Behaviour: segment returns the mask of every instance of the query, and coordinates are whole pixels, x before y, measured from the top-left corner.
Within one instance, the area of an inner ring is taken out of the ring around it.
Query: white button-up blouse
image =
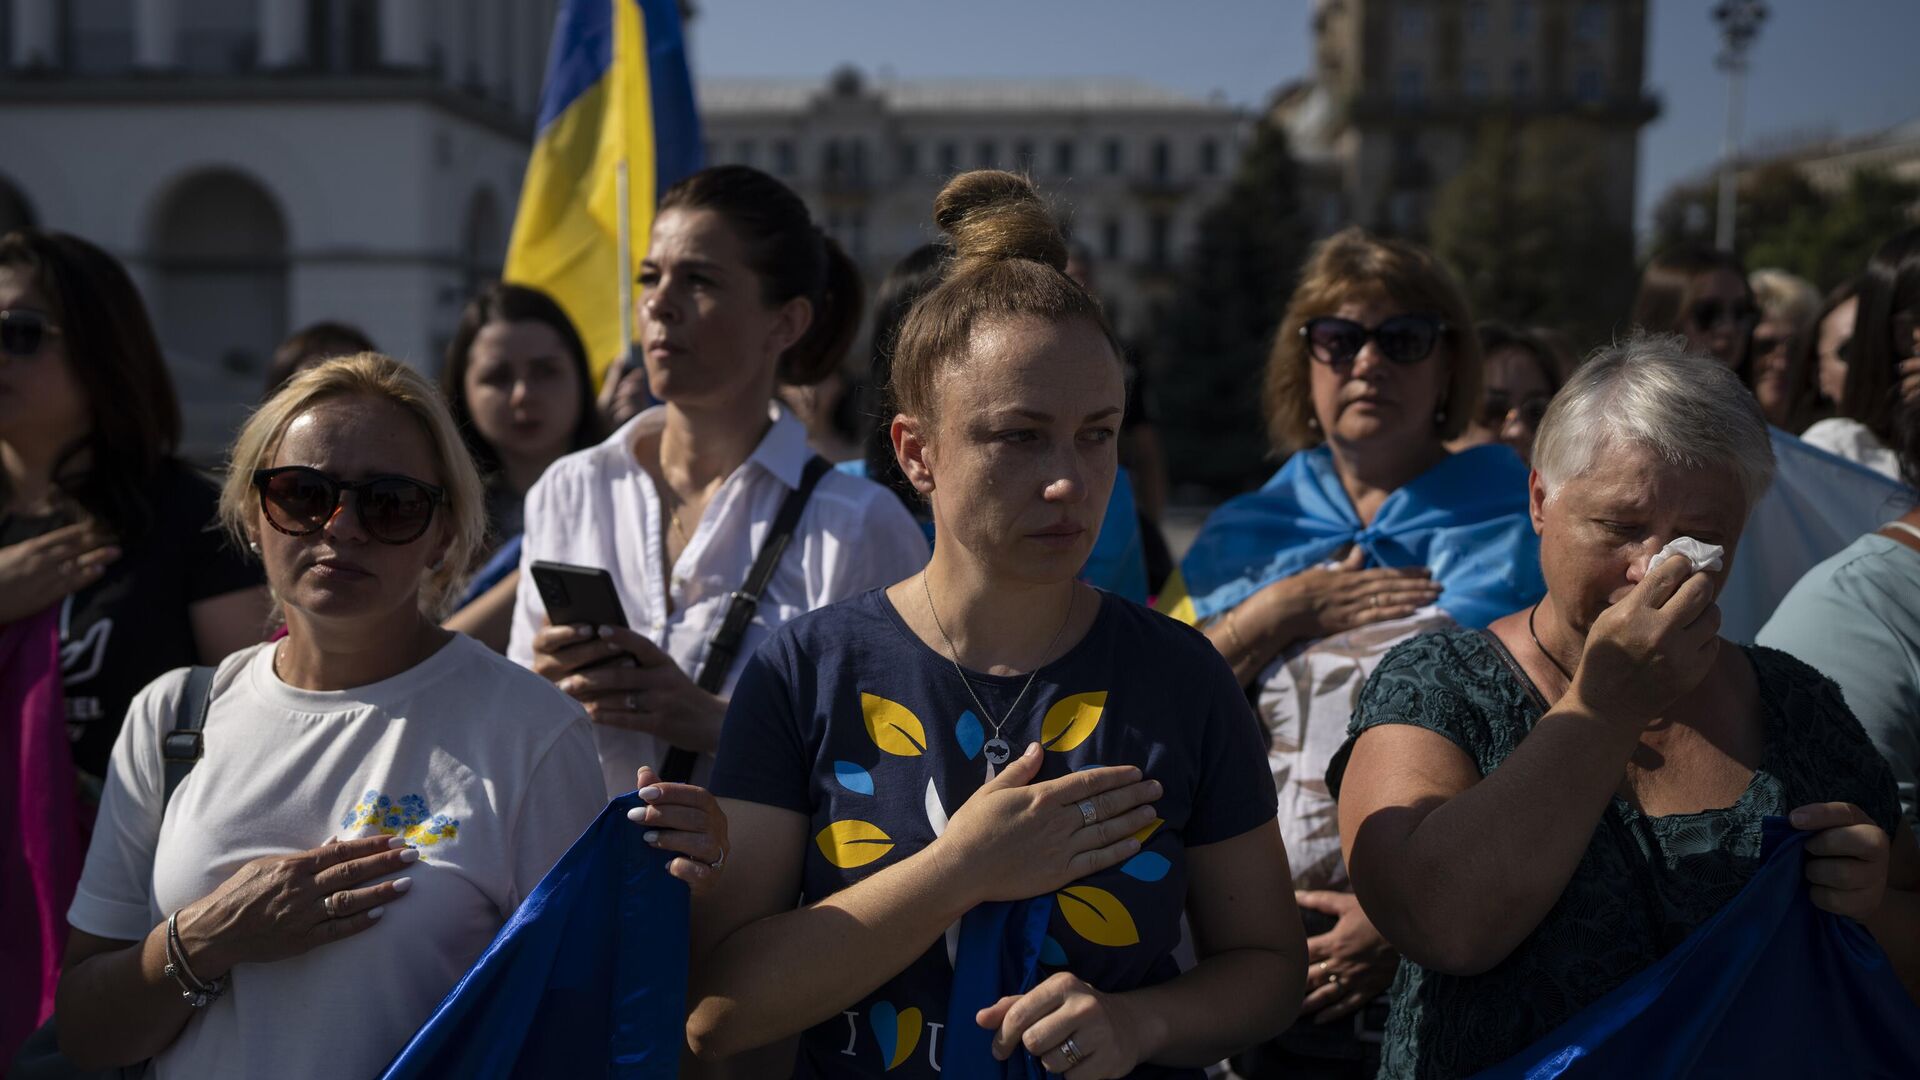
[[[664,649],[690,678],[698,677],[713,632],[742,583],[786,495],[797,486],[811,454],[801,422],[777,405],[771,407],[773,422],[752,455],[728,477],[713,497],[670,574],[663,580],[663,508],[656,486],[629,449],[636,436],[658,432],[665,422],[664,406],[642,412],[598,446],[566,456],[553,464],[527,494],[522,561],[508,656],[524,666],[533,666],[532,637],[545,623],[545,609],[527,568],[538,559],[606,568],[633,627]],[[806,611],[905,579],[924,567],[930,552],[920,527],[892,493],[871,481],[830,471],[819,481],[757,610],[720,693],[728,695],[743,664],[777,627]],[[594,731],[609,797],[633,789],[635,771],[641,764],[662,765],[669,746],[652,734],[595,724]],[[713,760],[703,753],[696,766],[693,782],[705,784]]]

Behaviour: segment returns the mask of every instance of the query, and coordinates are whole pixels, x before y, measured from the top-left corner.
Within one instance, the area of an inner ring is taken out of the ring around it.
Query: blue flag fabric
[[[625,814],[642,803],[634,793],[615,798],[527,897],[479,959],[385,1071],[386,1079],[452,1077],[605,1077],[623,1080],[669,1080],[677,1075],[685,1036],[689,901],[687,887],[666,872],[672,854],[649,847]]]
[[[1400,567],[1427,566],[1443,589],[1437,605],[1463,626],[1477,628],[1536,601],[1546,593],[1539,566],[1538,543],[1528,516],[1527,468],[1508,447],[1489,444],[1454,454],[1387,497],[1369,526],[1362,524],[1335,470],[1331,451],[1324,446],[1296,453],[1261,490],[1229,501],[1211,516],[1180,565],[1180,587],[1171,585],[1160,605],[1174,617],[1193,624],[1227,611],[1264,586],[1336,557],[1351,543],[1366,551],[1368,566]]]
[[[988,1080],[1045,1080],[1047,1074],[1039,1061],[1022,1049],[1003,1061],[995,1061],[991,1047],[994,1032],[977,1025],[976,1013],[1010,994],[1023,994],[1038,984],[1040,960],[1052,909],[1052,895],[1015,902],[994,902],[976,906],[962,918],[949,1000],[942,1072],[947,1075]]]
[[[1484,1080],[1545,1080],[1556,1077],[1920,1077],[1920,1011],[1908,997],[1885,952],[1859,922],[1814,908],[1803,875],[1803,846],[1809,834],[1792,829],[1784,818],[1768,817],[1763,824],[1765,862],[1741,892],[1667,956],[1593,1004],[1511,1060],[1477,1075]]]

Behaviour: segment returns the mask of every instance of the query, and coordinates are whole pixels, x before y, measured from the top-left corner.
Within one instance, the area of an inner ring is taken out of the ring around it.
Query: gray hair
[[[1757,401],[1730,369],[1708,357],[1690,352],[1684,337],[1635,331],[1630,337],[1597,351],[1556,395],[1539,426],[1532,459],[1551,499],[1561,483],[1589,472],[1606,446],[1621,442],[1647,448],[1669,463],[1691,469],[1726,469],[1736,477],[1751,511],[1771,482],[1775,468],[1768,426]]]

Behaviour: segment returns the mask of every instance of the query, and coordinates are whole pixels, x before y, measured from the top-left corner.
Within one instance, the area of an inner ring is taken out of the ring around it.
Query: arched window
[[[500,279],[503,267],[506,242],[502,215],[497,198],[490,189],[482,188],[474,193],[468,204],[462,240],[463,272],[466,296],[473,296],[487,283]]]

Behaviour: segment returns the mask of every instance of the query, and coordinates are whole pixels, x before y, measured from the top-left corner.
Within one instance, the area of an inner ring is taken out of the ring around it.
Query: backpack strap
[[[708,693],[717,694],[725,683],[759,603],[797,529],[801,516],[816,486],[832,466],[826,459],[814,454],[806,464],[799,485],[790,492],[781,505],[741,588],[732,593],[728,608],[710,637],[707,653],[695,683]],[[668,782],[685,782],[691,777],[697,753],[677,746],[670,748],[660,776]]]
[[[215,667],[197,665],[190,668],[173,729],[162,739],[162,752],[165,774],[163,810],[180,784],[203,756],[203,728],[212,698]]]

